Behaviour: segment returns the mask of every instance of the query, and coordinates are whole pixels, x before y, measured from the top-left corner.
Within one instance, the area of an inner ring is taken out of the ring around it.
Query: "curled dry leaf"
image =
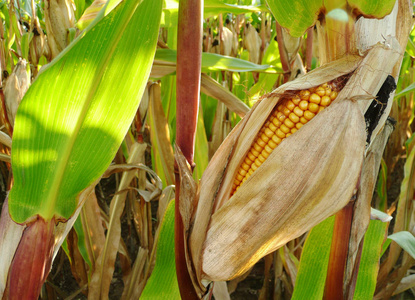
[[[391,69],[385,68],[381,57],[399,57],[399,52],[390,47],[388,43],[375,45],[364,57],[356,56],[348,56],[326,65],[292,82],[285,84],[259,102],[234,129],[224,142],[212,159],[201,180],[200,193],[195,199],[197,207],[190,225],[189,247],[194,269],[199,282],[203,279],[215,281],[228,280],[243,274],[261,258],[282,246],[287,242],[301,235],[326,218],[334,214],[347,204],[357,191],[366,145],[366,128],[362,108],[358,105],[359,96],[375,95]],[[263,125],[278,104],[297,91],[315,88],[325,83],[341,82],[342,88],[333,104],[318,113],[313,120],[305,124],[300,130],[280,144],[235,192],[233,185],[237,172]],[[366,76],[377,76],[366,83]],[[373,84],[377,79],[381,84]]]

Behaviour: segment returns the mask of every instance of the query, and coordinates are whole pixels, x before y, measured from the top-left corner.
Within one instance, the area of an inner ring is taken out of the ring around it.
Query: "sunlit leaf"
[[[330,217],[316,226],[310,231],[303,248],[294,291],[292,299],[294,300],[309,299],[322,299],[324,291],[324,287],[327,274],[327,270],[329,259],[331,243],[334,225],[334,217]]]
[[[221,71],[246,72],[254,71],[257,72],[273,73],[277,73],[279,70],[270,65],[258,65],[249,61],[232,57],[225,56],[217,54],[204,52],[202,55],[202,72]],[[158,60],[167,62],[176,63],[177,52],[175,50],[163,49],[157,49],[155,59]]]
[[[267,3],[272,13],[280,25],[288,29],[290,34],[295,37],[300,37],[310,27],[314,25],[318,17],[320,10],[322,7],[322,0],[266,0]]]
[[[140,298],[143,300],[162,300],[166,299],[177,300],[181,299],[180,297],[176,274],[174,250],[174,199],[169,204],[161,224],[156,256],[156,263],[153,271]]]
[[[377,220],[371,220],[367,231],[365,235],[361,259],[358,274],[354,297],[353,299],[372,299],[375,291],[380,259],[382,244],[384,240],[385,234],[388,224]]]
[[[141,2],[125,0],[93,27],[91,27],[63,52],[38,77],[26,94],[18,111],[13,139],[12,163],[14,178],[14,185],[10,195],[10,212],[13,219],[18,222],[23,222],[37,214],[48,220],[53,217],[67,219],[72,215],[77,206],[77,196],[86,187],[99,178],[111,162],[135,114],[149,74],[155,49],[161,12],[162,0],[146,0]]]

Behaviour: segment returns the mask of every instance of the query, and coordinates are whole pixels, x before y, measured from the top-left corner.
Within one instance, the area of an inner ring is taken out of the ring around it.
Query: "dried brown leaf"
[[[116,195],[112,200],[110,208],[110,218],[105,245],[103,250],[97,260],[95,272],[92,274],[88,296],[89,299],[105,299],[108,297],[109,289],[113,274],[116,255],[119,249],[121,234],[121,228],[120,219],[125,205],[126,193]],[[136,143],[132,147],[128,161],[129,164],[136,164],[144,162],[144,153],[146,148],[146,144],[140,144]],[[119,189],[124,189],[128,187],[131,181],[136,175],[136,171],[129,171],[123,173],[119,187]]]
[[[95,192],[91,193],[82,210],[80,216],[83,227],[85,232],[86,242],[85,244],[92,264],[91,274],[95,269],[96,260],[102,251],[105,243],[105,230],[102,223],[101,212],[100,208],[98,204]]]
[[[163,172],[167,185],[171,185],[174,184],[174,158],[173,149],[170,142],[170,136],[168,123],[161,102],[161,88],[159,83],[155,83],[150,86],[149,95],[150,102],[149,103],[149,112],[150,118],[149,122],[152,129],[150,133],[153,144],[153,150],[155,155],[157,155],[161,162],[162,166],[162,170],[155,170],[159,173]]]
[[[67,241],[71,265],[70,263],[72,273],[79,286],[82,286],[88,283],[88,274],[85,262],[79,250],[78,245],[78,237],[73,228],[69,233],[67,237]]]

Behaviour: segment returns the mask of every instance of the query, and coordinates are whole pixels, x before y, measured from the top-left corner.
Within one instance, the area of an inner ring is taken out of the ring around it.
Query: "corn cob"
[[[332,103],[337,96],[338,91],[335,85],[326,83],[314,88],[296,92],[288,99],[282,100],[274,109],[258,134],[247,155],[241,165],[235,177],[231,194],[233,195],[237,190],[269,156],[272,152],[282,141],[295,132],[312,119],[317,114]]]

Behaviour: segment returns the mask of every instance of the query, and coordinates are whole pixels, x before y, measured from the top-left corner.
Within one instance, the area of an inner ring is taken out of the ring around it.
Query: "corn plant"
[[[8,191],[0,217],[0,293],[4,299],[68,298],[109,299],[197,299],[213,295],[217,299],[226,299],[263,262],[263,285],[258,291],[258,298],[301,299],[388,298],[415,286],[411,270],[414,263],[412,223],[413,169],[412,109],[413,51],[412,20],[410,1],[265,1],[177,0],[78,1],[46,0],[1,2],[0,53],[2,143],[1,160],[2,187]],[[52,265],[59,270],[59,262],[68,261],[78,288],[67,291],[57,286]],[[406,156],[399,200],[391,204],[386,195],[393,169],[401,163]],[[395,209],[393,235],[385,239]],[[398,122],[392,135],[393,122],[386,117],[391,114]]]

